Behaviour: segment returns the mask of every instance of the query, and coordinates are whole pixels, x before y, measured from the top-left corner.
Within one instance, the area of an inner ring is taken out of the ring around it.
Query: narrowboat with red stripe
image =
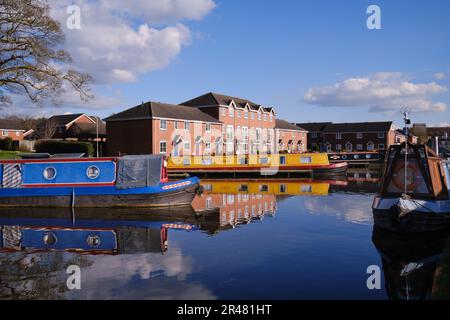
[[[0,160],[0,207],[156,207],[189,206],[199,190],[199,179],[195,177],[177,181],[169,181],[167,173],[167,163],[163,156],[155,155],[142,155],[138,156],[127,156],[115,158],[63,158],[53,157],[41,159]]]

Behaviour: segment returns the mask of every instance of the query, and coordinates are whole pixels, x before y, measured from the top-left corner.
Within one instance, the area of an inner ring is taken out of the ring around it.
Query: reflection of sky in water
[[[320,214],[333,215],[339,219],[343,219],[348,222],[354,223],[371,225],[373,221],[371,206],[364,205],[367,203],[367,196],[360,194],[351,194],[335,193],[330,195],[327,197],[319,197],[315,198],[311,197],[304,199],[303,203],[306,209],[312,214]]]
[[[82,290],[69,292],[66,298],[91,299],[111,299],[117,297],[124,299],[212,299],[216,297],[206,288],[200,284],[185,281],[188,274],[192,272],[193,264],[192,257],[183,256],[179,248],[172,248],[163,255],[155,253],[126,254],[115,256],[94,256],[92,265],[82,270]]]
[[[327,196],[293,196],[278,199],[276,216],[265,216],[262,220],[217,233],[213,236],[201,231],[181,231],[169,230],[169,248],[165,254],[153,253],[83,256],[86,262],[82,269],[82,289],[59,294],[66,298],[85,299],[108,299],[112,298],[133,299],[271,299],[324,298],[339,299],[352,298],[377,299],[386,297],[384,290],[369,291],[366,286],[367,275],[366,270],[369,265],[380,264],[380,258],[371,241],[371,204],[373,195],[356,194],[336,192]],[[51,281],[61,283],[66,278],[63,267],[49,275]],[[67,261],[78,255],[71,253],[61,253]],[[37,255],[51,263],[53,258],[45,253]]]

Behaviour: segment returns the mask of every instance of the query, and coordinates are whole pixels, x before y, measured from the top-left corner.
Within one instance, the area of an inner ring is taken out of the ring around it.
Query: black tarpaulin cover
[[[116,187],[119,189],[125,189],[159,185],[158,184],[160,183],[162,166],[163,166],[163,157],[160,155],[137,155],[135,156],[125,156],[118,159],[118,166]]]

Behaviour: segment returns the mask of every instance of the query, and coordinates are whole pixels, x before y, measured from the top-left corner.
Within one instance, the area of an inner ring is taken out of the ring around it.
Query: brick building
[[[308,131],[300,127],[281,119],[276,119],[275,129],[277,138],[278,148],[277,148],[279,153],[301,153],[307,151],[307,137]]]
[[[341,151],[346,152],[365,151],[384,150],[389,146],[396,143],[396,139],[399,135],[391,120],[386,122],[372,122],[350,123],[314,123],[310,124],[306,123],[298,123],[297,125],[309,131],[308,136],[308,148],[315,150],[319,150],[329,152],[337,152]]]
[[[178,105],[155,102],[148,102],[106,118],[108,154],[114,156],[120,154],[133,154],[160,153],[174,156],[193,155],[206,155],[274,153],[278,151],[278,145],[276,135],[280,133],[293,136],[293,141],[301,141],[305,146],[307,137],[303,129],[292,126],[288,128],[276,128],[276,115],[274,109],[270,107],[265,107],[244,99],[213,93],[208,93]],[[291,152],[296,152],[294,145]]]
[[[25,130],[21,129],[21,128],[20,124],[15,121],[6,119],[2,119],[1,121],[0,119],[0,139],[7,138],[5,137],[9,137],[14,141],[22,141],[24,137]]]

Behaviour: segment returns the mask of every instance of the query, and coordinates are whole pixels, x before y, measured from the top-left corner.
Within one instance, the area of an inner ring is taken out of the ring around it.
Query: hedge
[[[51,154],[60,153],[83,153],[87,156],[93,156],[94,150],[92,143],[89,142],[73,141],[47,140],[37,141],[35,148],[36,152],[41,153],[47,153]]]
[[[0,150],[10,151],[14,150],[14,146],[13,141],[11,137],[7,137],[0,139]]]

